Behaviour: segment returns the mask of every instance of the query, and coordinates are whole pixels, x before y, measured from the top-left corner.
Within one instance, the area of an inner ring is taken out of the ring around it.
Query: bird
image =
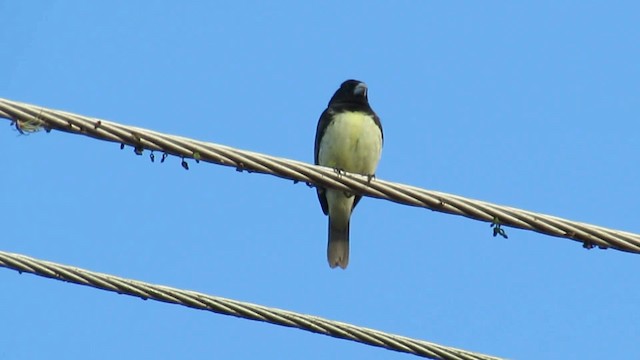
[[[369,105],[367,85],[361,81],[351,79],[343,82],[331,98],[327,107],[320,116],[316,131],[314,153],[315,164],[334,168],[337,172],[345,171],[373,177],[380,159],[384,137],[380,119]],[[352,212],[362,197],[340,190],[317,187],[317,194],[323,213],[328,216],[328,232],[327,259],[330,267],[346,269],[349,262],[349,225]]]

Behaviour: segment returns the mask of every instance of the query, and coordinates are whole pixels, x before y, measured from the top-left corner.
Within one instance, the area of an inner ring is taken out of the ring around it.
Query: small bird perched
[[[355,80],[348,80],[342,83],[329,102],[328,106],[319,119],[316,131],[314,157],[315,164],[334,168],[339,170],[370,176],[374,175],[380,158],[383,142],[383,133],[381,123],[379,118],[369,105],[367,95],[368,89],[365,83]],[[346,269],[349,259],[349,225],[351,213],[360,200],[362,196],[346,193],[341,190],[328,189],[317,187],[317,193],[323,212],[329,217],[328,226],[328,237],[327,258],[331,268],[339,267]]]

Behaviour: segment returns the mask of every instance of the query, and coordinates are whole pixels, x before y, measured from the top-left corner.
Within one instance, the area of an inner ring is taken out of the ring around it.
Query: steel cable
[[[587,248],[611,248],[640,254],[640,235],[633,233],[615,230],[538,213],[466,198],[459,196],[377,179],[370,179],[365,176],[341,172],[328,168],[225,146],[162,133],[112,122],[4,99],[0,99],[0,116],[11,120],[21,132],[30,132],[38,129],[57,130],[90,136],[98,139],[131,145],[139,154],[145,149],[197,160],[233,167],[240,171],[259,172],[318,186],[338,189],[357,194],[390,200],[399,203],[467,217],[473,219],[492,223],[497,226],[507,226],[534,231],[548,235],[565,238],[580,242]]]

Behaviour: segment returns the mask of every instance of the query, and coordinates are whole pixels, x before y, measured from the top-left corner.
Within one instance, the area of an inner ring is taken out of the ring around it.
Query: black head
[[[347,80],[342,83],[340,87],[334,94],[329,103],[329,105],[341,103],[368,104],[368,100],[367,95],[368,89],[366,84],[360,81],[356,80]]]

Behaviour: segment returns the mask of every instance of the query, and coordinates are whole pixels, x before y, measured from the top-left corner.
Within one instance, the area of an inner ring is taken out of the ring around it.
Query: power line
[[[640,235],[568,220],[557,217],[466,198],[459,196],[377,179],[370,179],[365,176],[342,172],[338,173],[333,169],[258,153],[241,150],[230,147],[157,132],[98,119],[4,99],[0,99],[0,116],[11,120],[20,131],[28,132],[43,128],[48,131],[54,129],[133,146],[138,155],[145,149],[208,162],[233,167],[239,170],[269,174],[318,186],[340,189],[352,193],[384,199],[407,205],[427,208],[436,211],[463,216],[484,222],[530,230],[552,236],[565,238],[580,242],[587,248],[609,248],[636,253],[640,253]],[[187,163],[183,161],[183,166],[188,167]]]
[[[132,296],[185,306],[206,311],[295,328],[388,349],[417,355],[432,359],[451,360],[495,360],[499,358],[435,344],[423,341],[317,317],[209,295],[202,293],[157,285],[86,270],[33,258],[18,254],[0,251],[0,266],[45,277]]]

